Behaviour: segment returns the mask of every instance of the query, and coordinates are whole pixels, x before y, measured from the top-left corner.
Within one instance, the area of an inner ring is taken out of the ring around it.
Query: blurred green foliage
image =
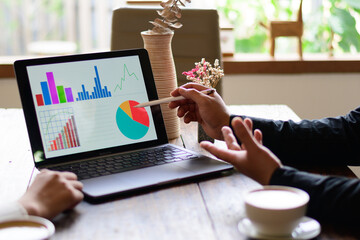
[[[64,6],[63,0],[42,0],[42,5],[46,10],[55,14],[59,17],[64,15]]]
[[[303,0],[303,16],[304,24],[303,47],[304,52],[315,53],[321,53],[328,52],[332,44],[335,53],[353,53],[360,52],[360,37],[359,33],[360,25],[360,0],[313,0],[309,1]],[[249,1],[229,0],[218,0],[217,4],[220,15],[235,27],[235,51],[246,53],[252,52],[261,53],[269,51],[267,41],[267,30],[259,26],[260,21],[266,23],[271,19],[286,20],[295,20],[296,18],[300,0],[253,0]],[[277,44],[277,51],[289,52],[291,48],[295,49],[296,46],[289,46],[287,44]],[[284,43],[284,40],[279,40]]]
[[[64,0],[0,0],[0,26],[3,31],[2,37],[0,39],[0,53],[6,55],[22,55],[27,53],[28,41],[30,37],[33,41],[40,40],[62,40],[66,38],[66,30],[64,27]],[[24,36],[25,31],[30,34]]]
[[[32,1],[34,2],[28,1],[31,6],[32,11],[29,11],[26,17],[28,18],[24,20],[27,21],[31,24],[38,16],[38,12],[46,12],[50,16],[55,17],[59,21],[61,21],[61,17],[63,17],[64,13],[64,6],[63,0],[43,0],[39,1]],[[14,9],[17,9],[18,15],[21,15],[25,7],[24,5],[24,1],[20,0],[0,0],[0,20],[4,21],[8,25],[11,30],[16,30],[16,28],[20,27],[20,24],[18,16],[12,15],[14,13]],[[56,28],[52,28],[48,35],[50,36],[58,30]],[[3,16],[5,12],[7,16]]]

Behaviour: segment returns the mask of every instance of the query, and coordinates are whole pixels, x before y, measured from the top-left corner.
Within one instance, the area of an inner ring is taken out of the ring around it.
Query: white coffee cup
[[[275,186],[264,186],[262,189],[252,190],[245,197],[245,209],[247,217],[255,228],[257,232],[263,235],[274,236],[289,236],[299,223],[304,216],[306,211],[307,204],[309,200],[309,195],[304,191],[293,187]]]
[[[26,216],[24,217],[15,218],[0,222],[0,239],[15,240],[39,240],[48,239],[55,233],[55,228],[52,222],[44,218],[39,217],[35,216]]]

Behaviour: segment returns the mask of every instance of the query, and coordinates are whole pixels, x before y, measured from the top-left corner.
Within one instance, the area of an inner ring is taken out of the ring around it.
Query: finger
[[[253,123],[251,119],[250,118],[246,118],[245,117],[244,122],[250,131],[252,131],[253,127]],[[243,144],[242,143],[241,148],[244,150],[246,150],[246,146]]]
[[[262,145],[263,145],[263,141],[262,140],[263,136],[261,131],[258,129],[257,128],[254,132],[254,136],[255,138],[258,142],[259,143]]]
[[[176,97],[176,96],[180,96],[181,95],[180,90],[181,89],[195,89],[199,91],[205,90],[209,88],[208,87],[195,83],[189,83],[185,84],[177,88],[171,92],[170,91],[170,95]]]
[[[61,176],[62,176],[69,180],[77,180],[77,175],[71,172],[60,172]]]
[[[185,84],[181,86],[170,92],[170,95],[174,97],[180,96],[181,94],[179,92],[180,88],[187,88],[186,85],[188,84]]]
[[[205,90],[209,88],[209,87],[196,83],[192,82],[188,82],[190,83],[187,83],[181,86],[180,88],[191,89],[197,89],[199,91]]]
[[[252,132],[253,127],[253,123],[251,119],[247,118],[246,117],[244,121],[245,123]]]
[[[217,157],[218,158],[223,160],[233,165],[236,163],[236,153],[237,153],[241,153],[238,151],[234,152],[230,150],[226,149],[220,148],[209,142],[205,141],[200,143],[200,146],[210,153]]]
[[[194,104],[195,103],[191,100],[189,99],[185,99],[183,100],[173,101],[168,104],[169,108],[175,108],[177,107],[186,105],[190,104]]]
[[[241,144],[240,149],[242,150],[246,150],[246,146],[243,144]]]
[[[185,123],[189,123],[193,121],[198,121],[196,114],[192,112],[189,112],[185,114],[184,118],[183,118]]]
[[[81,191],[77,191],[76,196],[75,195],[77,202],[78,202],[82,201],[84,197],[84,195]]]
[[[177,111],[177,116],[181,118],[182,117],[189,111],[190,107],[191,106],[185,105],[183,105],[179,107]]]
[[[187,99],[189,99],[197,103],[201,102],[202,100],[207,98],[211,96],[209,96],[207,95],[202,93],[196,89],[194,88],[187,89],[185,88],[180,88],[179,91],[180,94]],[[204,87],[206,89],[210,89],[205,87]]]
[[[70,183],[74,188],[78,190],[82,190],[83,188],[83,183],[82,183],[78,181],[71,181]]]
[[[228,149],[235,150],[241,150],[241,149],[235,137],[232,132],[232,131],[229,127],[225,126],[222,129],[223,136],[225,141],[228,148]]]
[[[74,205],[70,206],[69,209],[73,209],[77,204],[78,203],[82,200],[83,200],[84,196],[84,195],[81,191],[77,190],[73,190],[72,192],[74,203]]]
[[[170,95],[176,97],[176,96],[180,96],[179,89],[180,88],[176,88],[176,89],[170,92]]]
[[[187,112],[194,112],[196,109],[195,104],[185,104],[187,105],[183,105],[178,108],[178,110],[177,114],[179,117],[183,117]]]
[[[170,102],[168,105],[169,108],[172,109],[176,108],[180,106],[180,102],[179,104],[178,101],[173,101],[175,102]]]
[[[246,147],[247,150],[251,150],[252,149],[257,148],[257,143],[255,139],[254,139],[250,129],[249,129],[242,119],[238,117],[237,117],[232,120],[232,125],[236,135],[240,140]]]

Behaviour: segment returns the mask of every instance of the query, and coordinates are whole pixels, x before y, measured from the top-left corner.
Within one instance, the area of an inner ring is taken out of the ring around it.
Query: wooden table
[[[237,226],[238,222],[244,215],[243,198],[245,193],[250,190],[261,186],[241,173],[234,172],[233,174],[192,183],[174,185],[137,195],[120,198],[107,202],[95,205],[84,202],[80,203],[74,210],[59,216],[53,220],[56,227],[56,234],[52,239],[180,239],[204,239],[208,240],[247,239],[247,237],[238,232]],[[18,199],[24,192],[30,180],[34,165],[33,164],[22,109],[0,109],[0,199],[9,201]],[[230,111],[255,116],[286,120],[288,119],[299,120],[298,116],[289,108],[283,105],[259,105],[255,106],[230,106]],[[171,141],[182,146],[184,141],[185,147],[197,151],[202,151],[197,142],[197,123],[187,124],[181,124],[183,141],[179,138]],[[323,226],[322,234],[316,239],[358,239],[354,232],[329,226]],[[339,169],[339,172],[348,176],[353,176],[349,169]]]

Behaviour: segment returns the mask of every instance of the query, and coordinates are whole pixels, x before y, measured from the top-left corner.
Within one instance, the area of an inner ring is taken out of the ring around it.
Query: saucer
[[[291,236],[271,236],[263,235],[257,232],[256,230],[249,219],[245,217],[241,219],[238,225],[238,230],[242,233],[251,238],[259,239],[276,240],[285,240],[289,239],[298,240],[305,240],[314,238],[319,235],[321,231],[321,227],[319,223],[314,219],[307,217],[303,217],[298,225],[292,233]]]

